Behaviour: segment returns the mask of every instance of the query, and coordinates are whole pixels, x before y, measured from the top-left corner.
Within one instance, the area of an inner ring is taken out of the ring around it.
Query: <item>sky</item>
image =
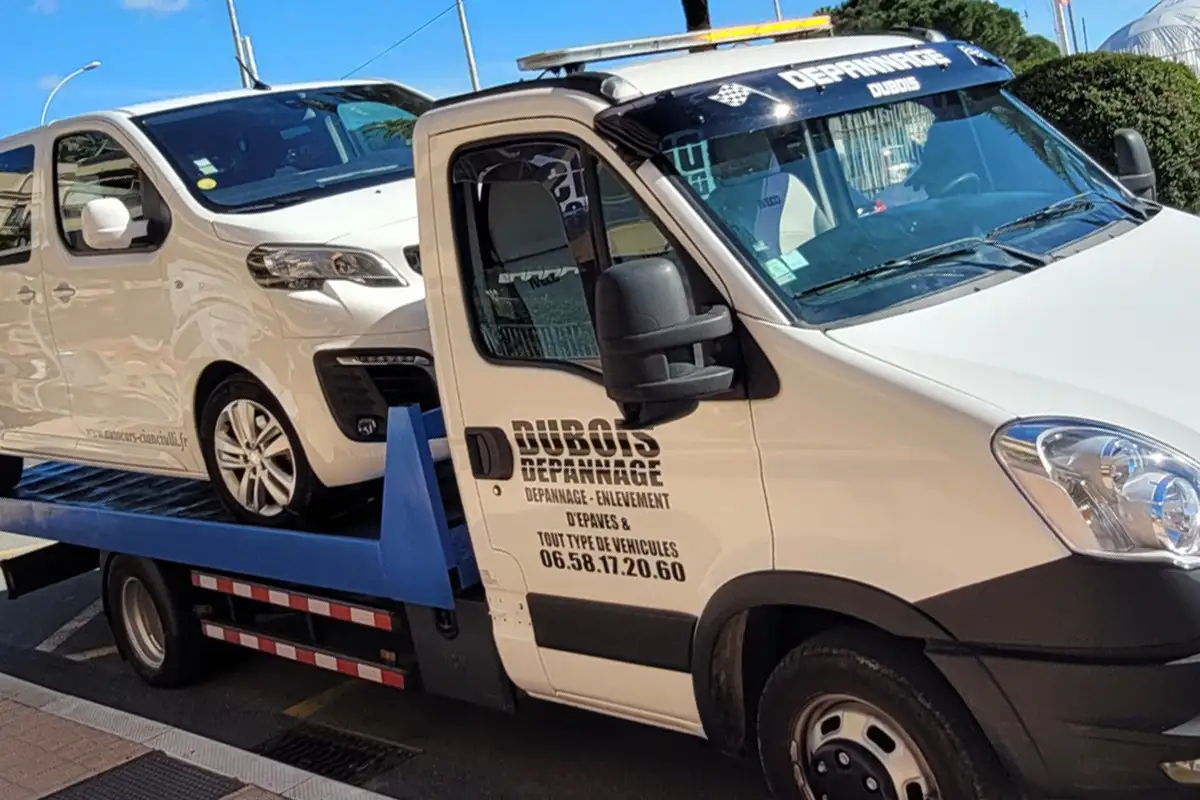
[[[57,94],[50,109],[49,119],[156,99],[237,87],[239,80],[225,0],[0,0],[0,137],[37,126],[47,96],[57,81],[89,61],[100,60],[101,67],[76,77]],[[413,37],[353,75],[391,79],[439,96],[468,91],[470,84],[459,23],[450,0],[235,0],[242,33],[251,37],[260,76],[270,84],[341,78],[432,19],[437,18]],[[588,4],[554,0],[464,0],[482,86],[518,79],[515,59],[541,50],[682,31],[685,25],[679,0],[608,0]],[[1145,12],[1152,0],[1073,0],[1077,25],[1085,21],[1090,45],[1094,48],[1116,29]],[[773,0],[709,0],[713,26],[773,20]],[[1050,0],[999,0],[1025,16],[1027,29],[1054,38]],[[784,17],[806,16],[822,3],[811,0],[780,0]]]

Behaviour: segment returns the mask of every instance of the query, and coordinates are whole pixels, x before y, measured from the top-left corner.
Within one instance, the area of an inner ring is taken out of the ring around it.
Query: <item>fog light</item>
[[[375,434],[378,428],[378,423],[374,417],[360,417],[357,422],[357,429],[359,434],[363,436],[371,436]]]
[[[1162,763],[1161,766],[1167,776],[1178,783],[1185,784],[1200,784],[1200,759]]]

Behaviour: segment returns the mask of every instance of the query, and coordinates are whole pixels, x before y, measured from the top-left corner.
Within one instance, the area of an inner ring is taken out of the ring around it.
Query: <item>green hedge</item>
[[[1121,127],[1136,128],[1145,138],[1157,172],[1159,200],[1172,206],[1200,212],[1200,82],[1186,66],[1152,57],[1120,53],[1095,52],[1055,59],[1032,67],[1016,77],[1010,86],[1014,93],[1110,170],[1116,170],[1112,134]]]

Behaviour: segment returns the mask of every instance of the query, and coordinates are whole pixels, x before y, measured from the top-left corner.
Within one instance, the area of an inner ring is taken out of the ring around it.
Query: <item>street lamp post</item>
[[[92,61],[69,74],[57,83],[50,93],[46,100],[42,111],[40,123],[43,127],[46,123],[46,119],[49,107],[52,101],[61,88],[68,82],[77,76],[83,73],[97,68],[101,66],[101,61]]]

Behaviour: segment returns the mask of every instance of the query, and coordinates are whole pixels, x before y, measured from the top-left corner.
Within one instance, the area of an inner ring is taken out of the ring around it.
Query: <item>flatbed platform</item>
[[[385,474],[378,499],[347,503],[348,513],[313,530],[291,530],[242,525],[223,510],[207,482],[50,462],[32,467],[12,495],[0,498],[0,529],[82,548],[146,557],[233,575],[251,575],[268,580],[445,609],[453,608],[455,593],[479,583],[478,570],[457,502],[446,504],[430,444],[446,435],[439,408],[424,413],[415,406],[390,410]],[[441,476],[450,491],[453,486],[452,462],[445,460]]]

